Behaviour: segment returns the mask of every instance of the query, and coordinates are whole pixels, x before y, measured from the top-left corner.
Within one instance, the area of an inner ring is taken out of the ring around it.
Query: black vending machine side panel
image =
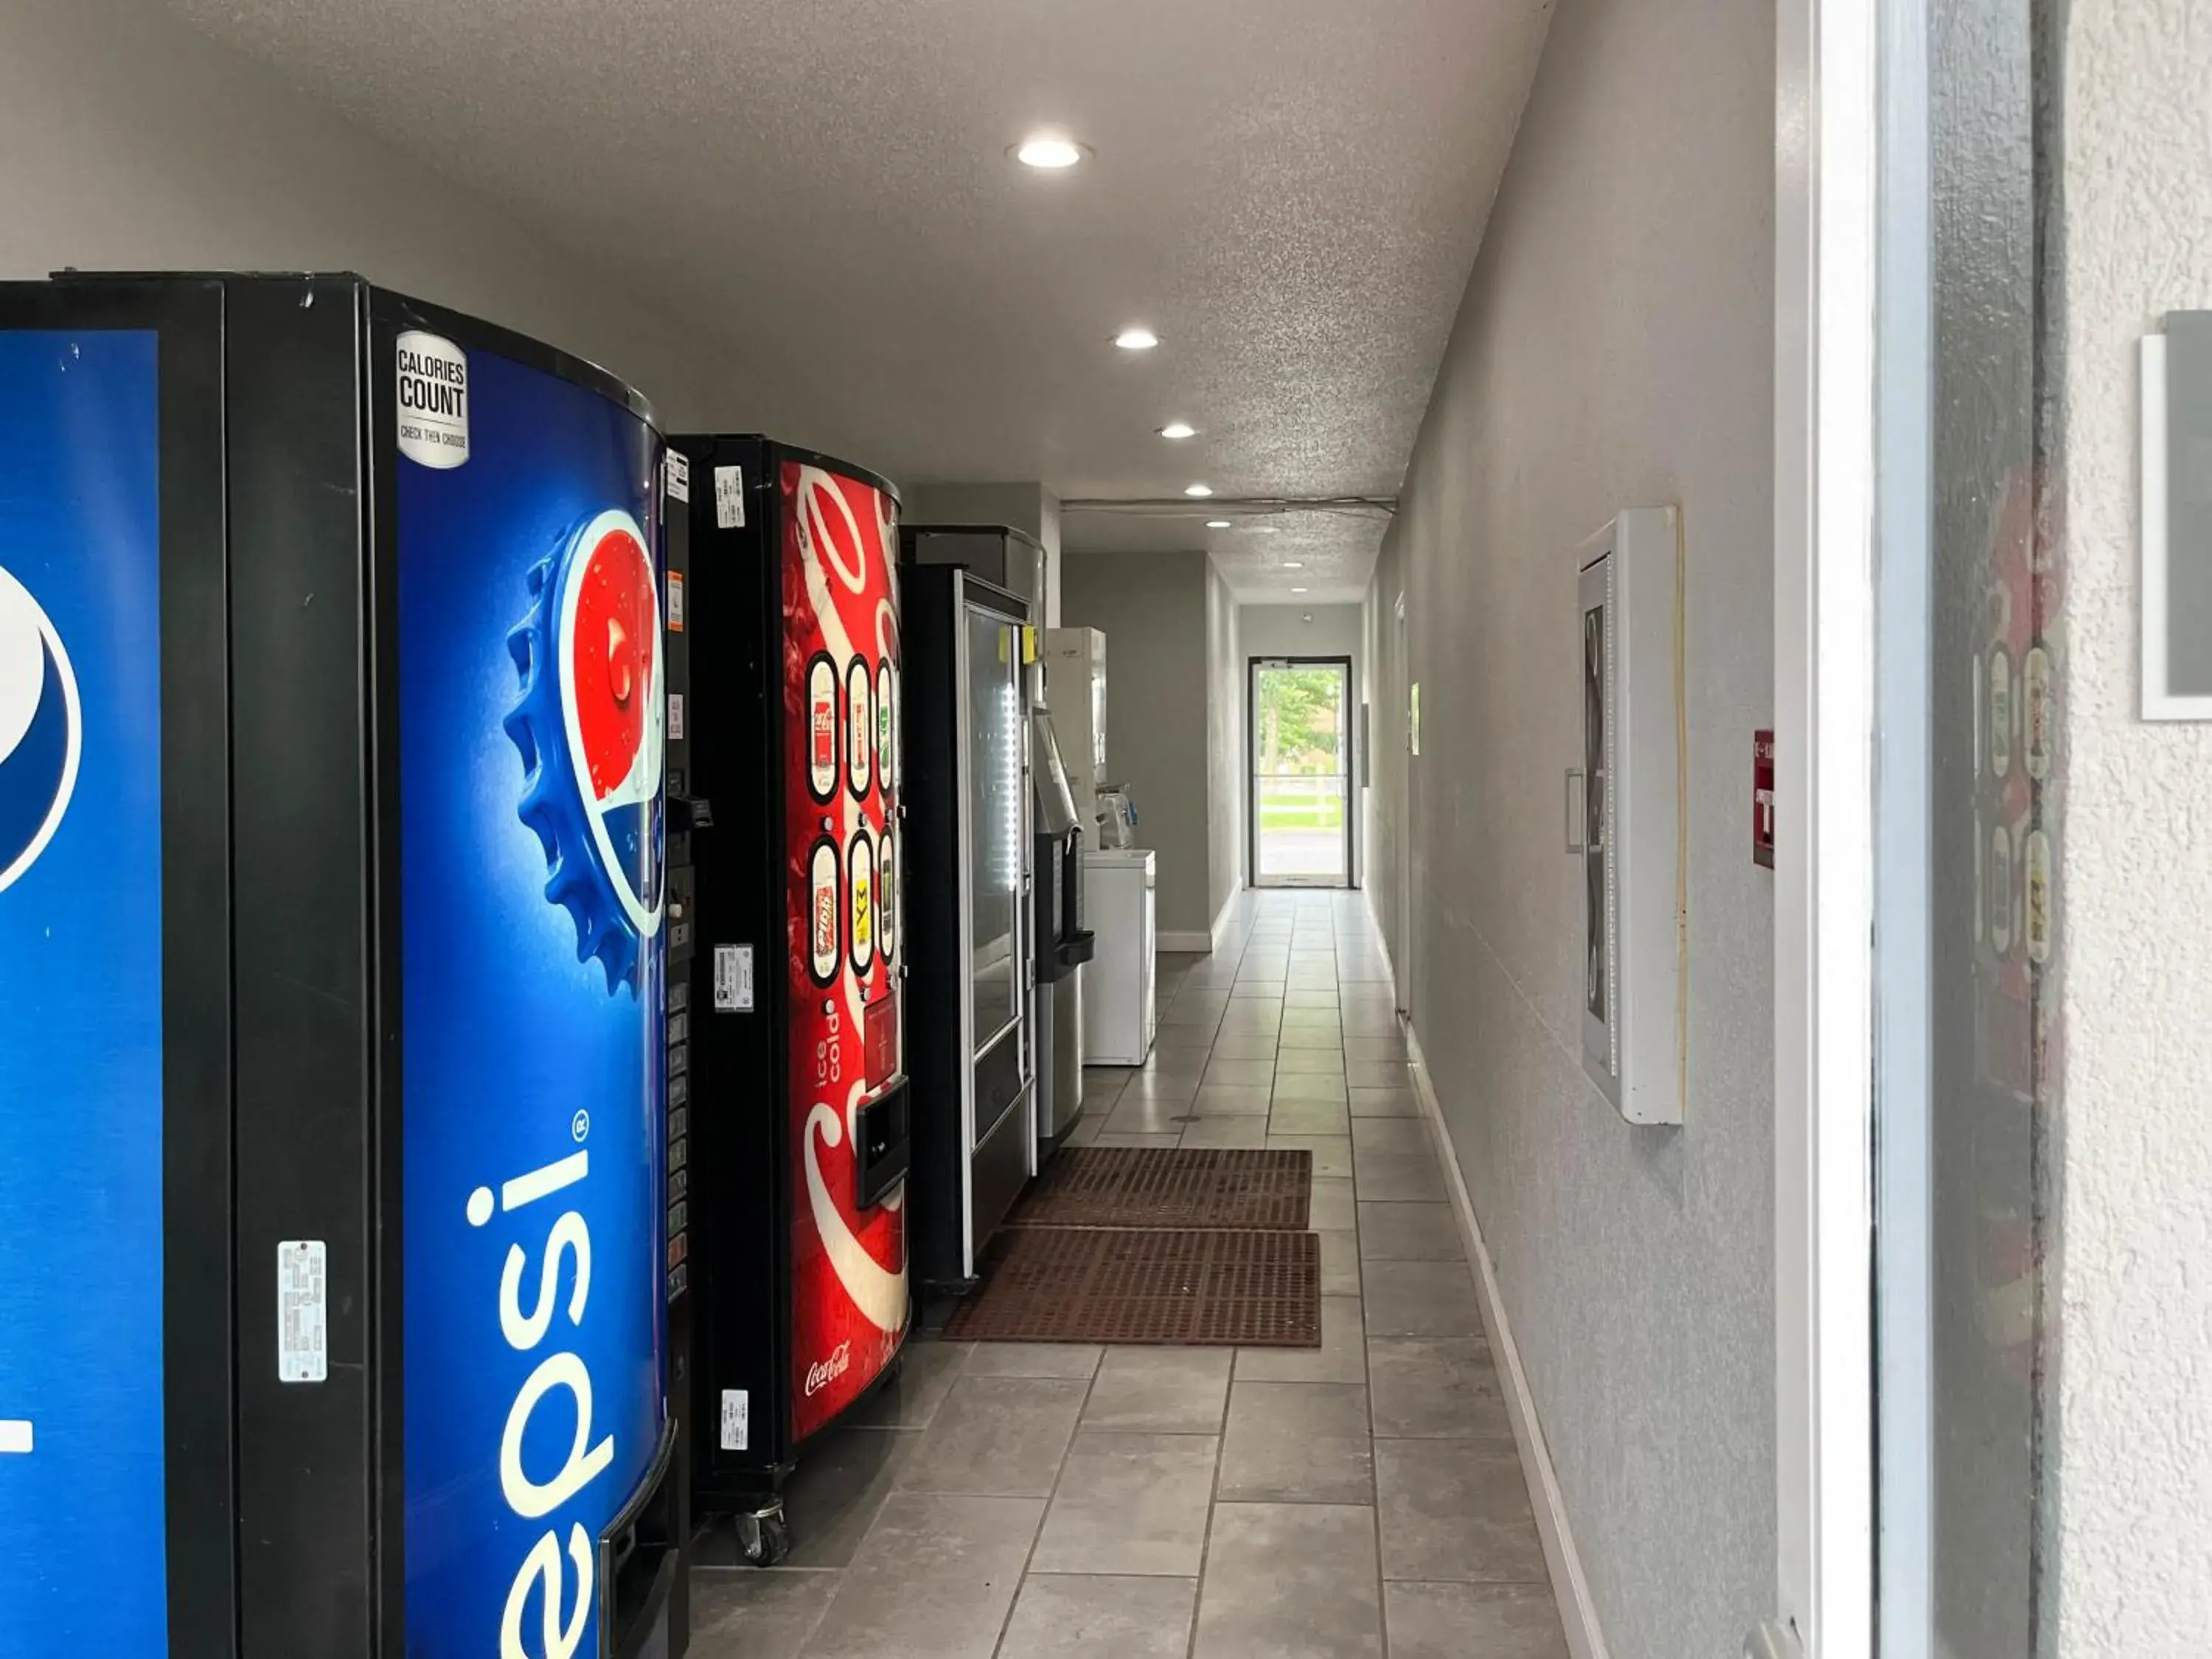
[[[374,706],[371,639],[377,627],[364,544],[367,490],[362,378],[367,294],[358,281],[329,278],[234,280],[228,283],[231,605],[236,945],[236,1219],[240,1637],[245,1655],[291,1651],[307,1659],[398,1652],[396,1620],[371,1644],[378,1609],[399,1606],[401,1516],[375,1474],[386,1413],[397,1414],[378,1287],[395,1282],[374,1224],[379,1145],[373,1127],[374,1019],[380,1005],[375,908],[389,900],[369,880],[378,836],[368,746]],[[278,1285],[286,1259],[312,1244],[322,1286],[327,1359],[311,1374],[285,1373]]]
[[[693,836],[711,821],[711,805],[694,793],[690,720],[692,712],[689,586],[690,573],[690,470],[687,458],[672,447],[664,459],[662,486],[662,611],[666,678],[667,899],[665,1027],[666,1123],[665,1292],[668,1308],[667,1401],[676,1432],[670,1474],[672,1544],[680,1557],[680,1593],[671,1601],[669,1653],[681,1656],[689,1645],[693,1440],[697,1430],[690,1397],[694,1297],[690,1291],[689,1150],[693,1026],[692,967],[698,944]]]
[[[942,1289],[965,1289],[962,1267],[966,1139],[963,1127],[963,1097],[969,1063],[962,1012],[969,974],[960,957],[962,884],[957,732],[961,710],[956,667],[959,568],[908,562],[900,570],[904,595],[906,719],[903,724],[908,809],[906,878],[909,1069],[913,1076],[913,1163],[908,1227],[914,1273],[922,1285]]]
[[[695,794],[710,803],[714,822],[699,832],[693,851],[702,946],[691,963],[690,1218],[693,1297],[694,1498],[701,1514],[748,1510],[763,1500],[793,1461],[787,1387],[792,1324],[787,1127],[782,1105],[788,1013],[784,989],[783,817],[769,781],[781,776],[781,710],[775,671],[781,652],[776,495],[768,488],[769,445],[751,437],[678,436],[672,445],[690,465],[691,570],[685,597],[687,627],[696,644],[686,720]],[[717,946],[731,975],[750,969],[750,1006],[717,1008],[714,980]],[[716,504],[717,477],[738,478],[742,511]]]
[[[0,1236],[0,1327],[17,1343],[0,1367],[0,1410],[14,1466],[0,1501],[0,1625],[43,1650],[132,1650],[226,1656],[237,1651],[231,1399],[229,775],[223,536],[222,290],[217,283],[108,280],[0,286],[0,628],[41,627],[51,653],[32,726],[9,744],[2,799],[39,810],[7,825],[0,854],[0,943],[8,950],[0,1102],[12,1164],[0,1183],[0,1209],[39,1219],[41,1187],[66,1206],[47,1224]],[[116,995],[144,981],[134,963],[150,940],[158,961],[158,1048],[129,1039]],[[51,774],[43,793],[23,782],[40,732],[65,713],[79,769]],[[141,1161],[131,1176],[98,1143],[150,1116],[160,1125],[151,1146],[114,1148]],[[128,836],[154,871],[103,869]],[[159,799],[131,797],[141,764],[159,766]],[[100,1271],[84,1273],[82,1228],[97,1224]],[[34,940],[70,953],[72,969],[59,975]],[[118,915],[128,887],[160,911]],[[64,1077],[76,1093],[67,1112],[46,1109]],[[125,1085],[107,1062],[125,1064],[151,1086]],[[151,1214],[159,1229],[133,1241],[131,1224]],[[102,1292],[137,1303],[125,1316]],[[155,1200],[141,1207],[116,1182]]]

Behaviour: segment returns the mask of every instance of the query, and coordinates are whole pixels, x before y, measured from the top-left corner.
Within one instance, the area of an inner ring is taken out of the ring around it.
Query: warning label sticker
[[[279,1309],[279,1380],[288,1383],[320,1383],[327,1379],[327,1250],[324,1240],[281,1241],[277,1247],[277,1279]]]

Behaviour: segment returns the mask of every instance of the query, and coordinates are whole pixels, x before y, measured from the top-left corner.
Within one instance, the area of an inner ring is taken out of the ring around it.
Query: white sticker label
[[[751,1012],[755,1006],[754,954],[751,945],[716,945],[713,952],[714,1008],[719,1012]]]
[[[688,457],[672,450],[666,453],[665,463],[665,494],[671,499],[688,503],[690,500],[690,478]]]
[[[327,1250],[323,1240],[283,1241],[277,1245],[277,1279],[279,1309],[279,1380],[287,1383],[320,1383],[327,1379]]]
[[[742,528],[745,523],[742,467],[738,465],[719,466],[714,468],[714,484],[717,527],[724,529]]]
[[[721,1394],[720,1448],[726,1451],[744,1451],[749,1449],[749,1391],[725,1389]]]
[[[456,468],[468,461],[470,452],[468,363],[465,355],[453,342],[420,330],[401,333],[397,342],[396,426],[398,447],[404,456],[421,465],[440,470]]]
[[[684,631],[684,579],[682,572],[670,571],[666,576],[667,598],[666,604],[666,626],[669,631],[678,633]]]
[[[685,739],[684,713],[684,698],[683,693],[668,693],[665,738],[670,741],[681,741]]]

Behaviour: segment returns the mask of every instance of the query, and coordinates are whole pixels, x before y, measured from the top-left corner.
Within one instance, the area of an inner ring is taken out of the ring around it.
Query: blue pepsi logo
[[[527,776],[520,816],[538,832],[548,859],[547,898],[570,910],[577,926],[579,960],[599,960],[610,987],[636,985],[644,942],[656,937],[661,922],[662,774],[666,707],[656,568],[644,532],[629,514],[610,509],[579,525],[559,552],[531,572],[532,610],[507,640],[520,677],[522,699],[505,726],[523,756]]]
[[[82,721],[79,690],[65,647],[46,613],[19,580],[0,567],[0,891],[29,871],[49,844],[67,812],[82,761]]]

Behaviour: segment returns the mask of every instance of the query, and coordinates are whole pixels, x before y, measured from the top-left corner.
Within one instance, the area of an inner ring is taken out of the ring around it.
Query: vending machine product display
[[[695,1497],[702,1511],[733,1514],[744,1557],[768,1565],[787,1547],[779,1488],[806,1441],[852,1405],[898,1359],[908,1326],[906,1191],[909,1097],[904,1060],[905,842],[901,752],[902,641],[896,492],[860,468],[751,436],[675,439],[691,522],[688,577],[670,596],[668,628],[688,641],[694,680],[683,715],[700,948],[689,989],[690,1039],[685,1075],[672,1083],[687,1142],[690,1283],[695,1300]]]
[[[506,331],[341,276],[71,278],[0,287],[0,1646],[27,1654],[614,1656],[678,1654],[685,1644],[682,1512],[671,1414],[664,1022],[663,696],[659,580],[662,444],[644,402],[602,372]]]
[[[927,1287],[957,1293],[973,1286],[983,1248],[1037,1168],[1029,713],[1025,667],[1028,607],[1020,598],[954,564],[907,565],[909,717],[902,724],[911,781],[908,842],[908,935],[913,952],[914,1239],[915,1273]]]

